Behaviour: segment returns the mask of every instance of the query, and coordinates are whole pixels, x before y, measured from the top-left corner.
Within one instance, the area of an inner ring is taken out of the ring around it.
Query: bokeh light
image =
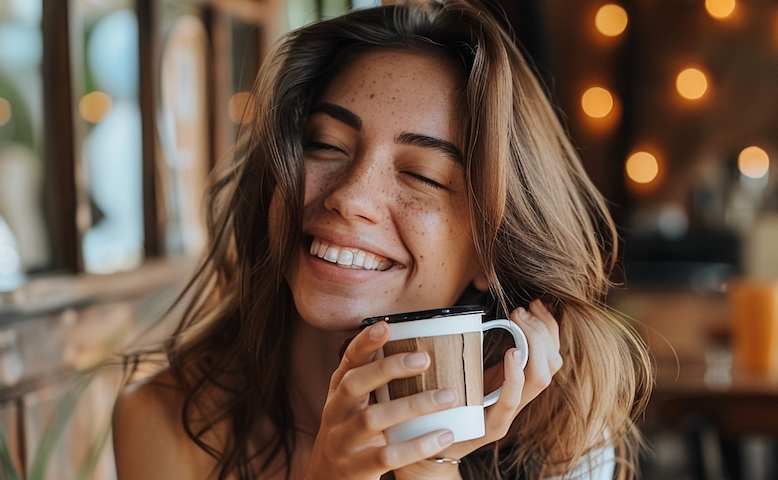
[[[606,116],[612,111],[614,104],[613,96],[611,94],[607,89],[600,87],[590,87],[582,96],[582,100],[581,101],[584,112],[591,117],[596,118],[602,118]]]
[[[12,114],[12,110],[10,102],[7,99],[0,97],[0,126],[4,126],[6,124],[10,121]]]
[[[94,91],[83,96],[79,102],[79,106],[78,109],[81,116],[85,121],[92,123],[97,123],[104,119],[112,109],[113,105],[113,101],[110,96],[103,92],[99,91]]]
[[[728,17],[732,13],[734,9],[736,4],[735,0],[706,0],[705,5],[706,9],[711,16],[719,19]]]
[[[708,84],[706,75],[698,69],[694,68],[687,68],[679,73],[676,80],[676,87],[679,94],[683,97],[691,100],[695,100],[701,98],[707,90]]]
[[[231,120],[237,124],[247,124],[254,120],[254,116],[255,100],[254,95],[248,92],[237,92],[230,98],[228,106],[228,113]]]
[[[640,151],[633,154],[627,159],[625,167],[628,177],[633,181],[640,184],[646,184],[652,182],[657,176],[659,172],[659,167],[658,162],[655,156],[645,151]]]
[[[741,151],[738,157],[738,167],[740,172],[744,175],[751,178],[761,178],[769,171],[769,156],[764,150],[756,146],[749,146]]]
[[[628,16],[626,12],[621,6],[613,4],[606,4],[599,9],[595,16],[595,25],[598,31],[604,35],[610,37],[618,36],[624,32],[628,23]]]

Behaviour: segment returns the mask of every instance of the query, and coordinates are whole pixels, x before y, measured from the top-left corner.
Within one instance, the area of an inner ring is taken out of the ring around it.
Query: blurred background
[[[121,367],[92,369],[118,349],[127,347],[166,310],[184,283],[205,240],[201,199],[209,170],[226,156],[240,126],[250,122],[253,78],[272,44],[284,31],[375,3],[369,0],[0,0],[0,479],[114,479],[110,441],[110,411],[121,376]],[[656,363],[656,390],[640,426],[649,440],[639,468],[646,479],[778,479],[778,104],[778,1],[764,0],[498,0],[490,8],[501,10],[532,61],[595,183],[609,201],[621,235],[621,261],[610,305],[645,337]],[[161,337],[170,326],[162,324],[153,333]]]

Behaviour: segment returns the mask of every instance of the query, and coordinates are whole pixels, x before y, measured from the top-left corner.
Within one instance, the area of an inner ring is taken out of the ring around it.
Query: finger
[[[513,421],[526,403],[523,398],[525,375],[520,362],[521,358],[514,352],[518,351],[514,348],[507,351],[504,358],[505,381],[497,403],[485,409],[485,436],[471,440],[454,444],[442,452],[442,456],[453,458],[460,458],[485,445],[500,439],[506,435]]]
[[[380,321],[365,329],[350,341],[346,349],[338,367],[331,377],[330,390],[334,390],[340,383],[344,375],[349,371],[372,361],[377,350],[383,346],[389,338],[391,332],[388,323],[384,321]]]
[[[374,404],[363,410],[359,414],[355,415],[351,421],[356,432],[360,434],[374,435],[400,423],[420,416],[437,412],[452,407],[457,400],[457,393],[453,388],[427,391],[383,403]]]
[[[553,315],[543,303],[540,299],[534,299],[529,305],[529,312],[541,321],[547,328],[555,342],[556,349],[558,350],[560,346],[559,328],[559,324]]]
[[[412,377],[418,375],[427,369],[430,364],[429,354],[425,352],[410,352],[392,355],[349,370],[344,373],[335,393],[336,396],[345,397],[344,402],[350,399],[361,399],[380,387],[395,379]]]
[[[552,363],[556,362],[555,358],[559,356],[553,345],[546,327],[538,320],[531,317],[527,312],[520,308],[515,311],[511,315],[517,322],[524,331],[529,347],[529,359],[525,371],[525,389],[524,396],[530,399],[536,396],[551,383],[552,375]]]
[[[454,437],[452,432],[448,430],[438,430],[408,441],[386,445],[380,448],[368,450],[360,454],[360,463],[372,466],[373,469],[381,474],[427,459],[436,455],[453,443]]]
[[[525,380],[525,374],[521,364],[521,357],[517,349],[513,348],[507,351],[504,358],[505,381],[497,401],[494,405],[485,410],[485,422],[487,435],[489,442],[497,440],[505,436],[513,421],[521,409],[525,405],[523,396]]]
[[[529,336],[532,335],[535,340],[535,354],[541,353],[545,354],[549,369],[552,373],[556,373],[561,367],[563,362],[559,350],[558,326],[549,314],[551,326],[548,321],[544,321],[522,308],[518,308],[512,314],[519,325],[524,329],[529,341]],[[542,352],[538,352],[538,345],[542,346]],[[549,329],[553,330],[553,334]]]

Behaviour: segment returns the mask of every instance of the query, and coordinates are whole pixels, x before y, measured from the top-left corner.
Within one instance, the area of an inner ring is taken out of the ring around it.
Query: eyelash
[[[406,171],[402,173],[410,176],[416,180],[437,189],[445,189],[445,187],[439,183],[436,182],[428,178],[418,174],[411,172]]]
[[[345,153],[342,149],[325,143],[314,141],[309,141],[304,143],[304,150],[324,150]]]

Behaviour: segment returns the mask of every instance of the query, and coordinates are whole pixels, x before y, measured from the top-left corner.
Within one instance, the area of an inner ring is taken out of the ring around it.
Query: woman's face
[[[379,49],[362,54],[332,79],[307,120],[304,133],[305,161],[305,192],[302,229],[303,245],[287,276],[298,312],[307,323],[329,330],[354,329],[364,317],[453,305],[470,282],[485,290],[487,283],[477,262],[472,237],[458,131],[456,103],[462,88],[452,67],[447,62],[430,54],[394,49]]]

